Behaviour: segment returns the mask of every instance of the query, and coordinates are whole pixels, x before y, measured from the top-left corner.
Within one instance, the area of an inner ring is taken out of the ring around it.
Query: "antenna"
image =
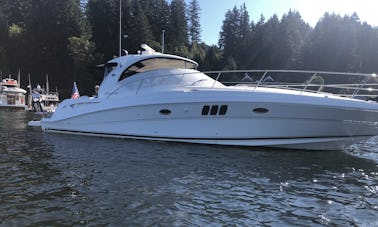
[[[119,3],[119,65],[121,68],[121,56],[122,40],[122,26],[121,22],[123,21],[121,21],[122,15],[122,0],[120,0]]]
[[[164,48],[165,42],[164,44],[165,40],[165,30],[162,30],[162,54],[164,54]]]

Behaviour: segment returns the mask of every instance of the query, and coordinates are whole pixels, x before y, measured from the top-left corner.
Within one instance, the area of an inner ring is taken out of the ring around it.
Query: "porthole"
[[[268,113],[270,111],[268,109],[264,108],[256,108],[252,110],[254,111],[252,112],[260,114]]]
[[[203,115],[208,115],[210,109],[209,105],[205,105],[204,107],[203,105],[202,114]]]
[[[162,109],[161,111],[160,109],[160,114],[164,115],[168,115],[171,114],[171,110],[167,109]]]
[[[215,106],[212,106],[210,111],[210,115],[216,115],[218,113],[218,109],[219,109],[218,105],[213,105]]]
[[[220,107],[219,114],[220,115],[225,115],[227,112],[228,106],[227,105],[223,105]]]

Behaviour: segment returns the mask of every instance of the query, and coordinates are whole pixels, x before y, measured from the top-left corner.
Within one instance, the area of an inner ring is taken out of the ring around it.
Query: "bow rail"
[[[256,88],[261,87],[279,88],[297,90],[302,92],[330,93],[341,96],[354,98],[367,97],[378,97],[378,79],[376,73],[364,73],[334,72],[324,71],[291,70],[227,70],[225,71],[206,71],[205,74],[215,79],[212,87],[215,87],[216,82],[220,82],[226,85],[243,86],[247,86]]]

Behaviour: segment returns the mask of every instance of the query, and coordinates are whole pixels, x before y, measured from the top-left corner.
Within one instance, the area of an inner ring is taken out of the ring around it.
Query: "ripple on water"
[[[338,226],[367,226],[377,224],[378,156],[376,138],[342,152],[324,152],[282,151],[274,149],[244,148],[110,139],[48,134],[25,128],[26,116],[14,115],[14,124],[1,124],[0,163],[0,225],[11,226],[34,225],[38,226],[73,225],[104,225],[119,226],[128,225],[205,226],[209,225],[274,226],[321,226],[325,225]],[[12,115],[5,116],[0,114],[0,118],[9,119]]]

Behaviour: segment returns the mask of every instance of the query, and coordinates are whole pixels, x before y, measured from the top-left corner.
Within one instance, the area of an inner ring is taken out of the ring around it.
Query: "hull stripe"
[[[133,135],[125,134],[110,133],[92,132],[80,131],[70,130],[54,129],[50,128],[46,128],[45,131],[51,132],[64,133],[82,134],[102,136],[115,137],[127,137],[149,139],[153,140],[155,139],[162,140],[166,139],[167,140],[207,140],[224,141],[229,140],[233,141],[252,140],[282,140],[305,139],[334,139],[349,138],[370,137],[374,136],[377,134],[367,135],[345,136],[346,135],[334,136],[325,136],[303,137],[280,137],[258,138],[209,138],[211,137],[206,138],[202,137],[203,138],[187,137],[188,138],[182,137],[172,137],[150,136]]]

